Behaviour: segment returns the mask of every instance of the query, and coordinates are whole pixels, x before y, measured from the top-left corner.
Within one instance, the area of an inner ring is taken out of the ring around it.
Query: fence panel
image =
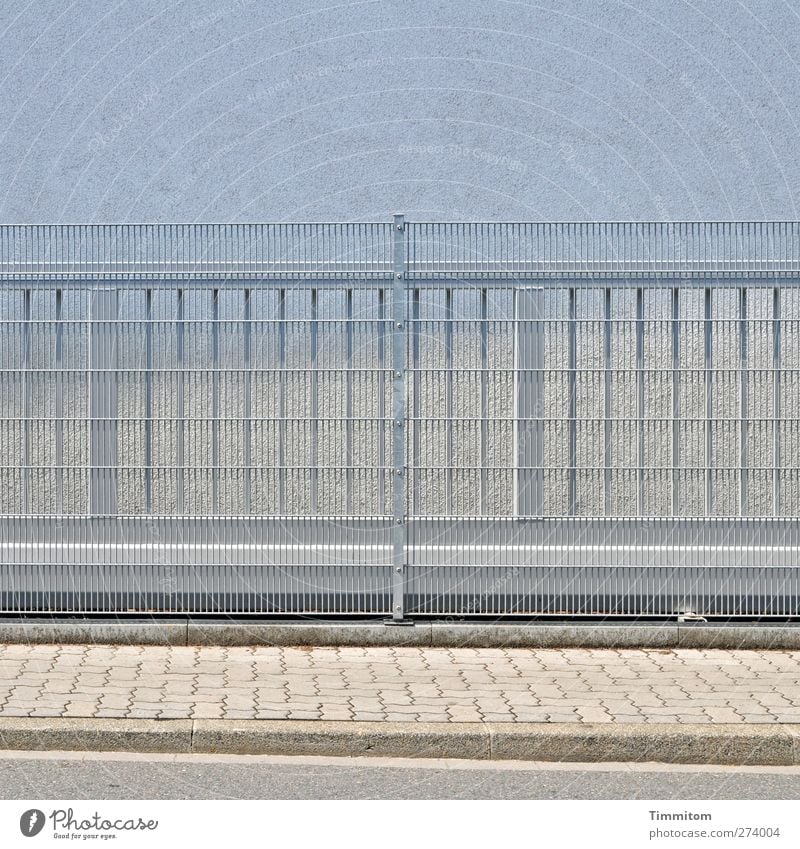
[[[676,224],[408,224],[398,215],[391,224],[0,226],[0,611],[13,612],[378,615],[401,621],[408,616],[795,616],[798,612],[798,515],[800,511],[800,226],[797,222]]]

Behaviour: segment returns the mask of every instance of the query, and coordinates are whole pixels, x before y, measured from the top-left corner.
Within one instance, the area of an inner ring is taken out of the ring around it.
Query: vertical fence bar
[[[354,434],[353,421],[354,410],[353,395],[353,355],[354,341],[353,288],[349,285],[346,290],[346,304],[345,337],[346,349],[345,356],[346,360],[345,389],[345,462],[346,466],[345,477],[345,511],[348,515],[352,515],[353,509],[353,485],[354,481],[353,460],[354,456],[353,443]]]
[[[116,289],[98,289],[93,290],[91,298],[90,353],[90,453],[89,511],[92,516],[107,516],[115,514],[117,510],[116,478],[117,454],[117,403],[116,334],[117,306],[118,298]]]
[[[773,407],[773,514],[777,516],[781,515],[781,421],[781,390],[782,386],[781,361],[781,289],[778,285],[773,288],[773,338],[772,343],[773,390],[774,394]]]
[[[211,458],[212,472],[211,509],[213,515],[220,515],[219,494],[219,477],[220,451],[219,438],[220,434],[219,419],[220,415],[219,390],[220,378],[219,369],[220,365],[219,346],[219,290],[215,288],[212,292],[211,351],[212,367],[211,430]]]
[[[711,516],[713,509],[713,476],[712,472],[713,456],[713,436],[712,425],[713,403],[712,348],[713,343],[712,314],[712,291],[710,287],[706,287],[704,291],[704,366],[705,388],[705,510],[705,516]]]
[[[185,454],[184,448],[185,434],[185,404],[184,343],[185,330],[184,321],[184,290],[179,287],[176,293],[177,300],[176,307],[176,387],[177,394],[176,409],[177,420],[176,429],[176,511],[179,516],[185,512],[185,470],[184,466]]]
[[[411,365],[410,363],[413,388],[412,395],[412,456],[409,463],[413,467],[419,465],[421,454],[421,432],[422,428],[421,413],[421,361],[420,324],[421,308],[420,301],[421,293],[418,285],[413,285],[412,292]],[[409,495],[411,502],[411,511],[412,515],[418,515],[420,504],[421,471],[416,468],[411,485]]]
[[[149,515],[153,510],[152,489],[152,464],[153,456],[152,452],[153,408],[152,386],[153,374],[153,333],[152,288],[147,288],[145,292],[145,339],[144,404],[144,477],[145,513]]]
[[[568,304],[568,511],[570,516],[575,516],[577,511],[577,478],[576,473],[577,451],[577,393],[576,389],[577,373],[576,289],[572,285],[569,289]]]
[[[318,401],[319,379],[318,371],[319,366],[318,357],[318,288],[311,288],[311,295],[310,348],[311,370],[311,388],[310,449],[310,510],[312,514],[316,514],[319,508],[318,498],[319,430],[319,406]]]
[[[253,426],[252,417],[252,337],[251,314],[252,292],[251,288],[245,288],[243,307],[244,328],[243,341],[244,392],[243,405],[244,418],[243,431],[243,462],[244,466],[243,493],[243,507],[245,515],[252,514],[252,430]]]
[[[489,404],[489,377],[488,370],[489,366],[488,321],[488,289],[484,287],[481,289],[480,334],[481,356],[480,407],[481,411],[480,438],[480,508],[481,515],[488,515],[488,488],[489,428],[488,424]]]
[[[32,502],[32,489],[31,485],[32,473],[31,465],[32,457],[31,445],[32,441],[31,427],[32,405],[32,347],[31,308],[31,289],[25,288],[23,298],[23,417],[23,482],[22,503],[23,513],[30,513]]]
[[[672,445],[671,456],[672,474],[671,511],[673,516],[677,517],[680,513],[680,473],[679,469],[680,459],[680,311],[680,293],[678,288],[673,288],[672,293],[671,323],[672,351]]]
[[[287,411],[287,377],[286,373],[287,353],[286,302],[286,288],[281,288],[279,293],[278,314],[278,330],[279,404],[278,439],[278,467],[279,509],[280,515],[285,516],[288,508],[287,487],[289,477],[286,468],[286,435],[288,423],[286,419]]]
[[[637,399],[637,474],[636,478],[637,494],[637,512],[639,516],[643,516],[645,511],[644,486],[645,431],[644,424],[645,402],[644,361],[644,292],[643,287],[637,287],[636,292],[636,377]]]
[[[54,384],[55,388],[55,464],[57,468],[56,477],[56,511],[61,516],[64,511],[64,419],[64,385],[63,364],[63,291],[59,288],[56,292],[55,312],[56,324],[55,351],[55,365],[56,371]]]
[[[379,424],[377,460],[378,466],[378,513],[382,516],[387,514],[388,510],[386,502],[386,478],[385,474],[386,458],[386,421],[387,415],[386,400],[386,324],[385,289],[382,284],[378,290],[378,414]]]
[[[455,474],[453,452],[453,429],[455,425],[453,399],[453,340],[454,336],[453,289],[448,286],[445,291],[444,327],[445,361],[445,372],[444,376],[445,390],[445,415],[447,419],[447,425],[445,429],[445,510],[448,515],[453,515],[454,507],[453,498],[454,482]]]
[[[604,331],[603,350],[604,372],[604,480],[603,488],[604,492],[604,515],[609,516],[613,513],[612,506],[612,422],[611,417],[613,409],[612,394],[612,360],[611,356],[612,334],[611,289],[610,287],[605,289],[604,308]]]
[[[740,506],[739,513],[742,517],[747,514],[748,492],[748,416],[749,412],[748,397],[748,373],[747,369],[748,353],[747,296],[746,286],[742,285],[740,291],[740,418],[740,491],[739,496]]]
[[[542,396],[544,343],[541,316],[542,289],[522,286],[515,290],[515,360],[514,367],[516,383],[515,416],[515,440],[517,463],[515,511],[518,516],[541,517],[543,512],[543,423]]]
[[[393,540],[393,571],[392,611],[393,621],[403,621],[405,613],[405,574],[407,562],[408,529],[406,511],[406,490],[405,427],[406,421],[405,398],[406,363],[406,235],[404,217],[397,214],[394,218],[393,245],[393,353],[392,357],[393,369],[393,517],[394,521]]]

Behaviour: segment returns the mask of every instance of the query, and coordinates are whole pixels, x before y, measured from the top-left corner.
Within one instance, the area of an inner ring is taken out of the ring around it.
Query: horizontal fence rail
[[[800,226],[797,222],[648,224],[423,224],[397,217],[388,224],[0,226],[0,611],[14,612],[374,615],[400,621],[417,616],[797,616],[800,596]]]
[[[257,277],[296,279],[311,276],[336,277],[392,277],[395,257],[391,224],[253,224],[164,224],[0,225],[0,276],[5,279],[23,279],[40,276],[125,279],[170,277],[239,279]],[[406,276],[450,276],[651,273],[713,273],[800,272],[800,222],[665,222],[551,223],[416,223],[406,225],[403,249]]]

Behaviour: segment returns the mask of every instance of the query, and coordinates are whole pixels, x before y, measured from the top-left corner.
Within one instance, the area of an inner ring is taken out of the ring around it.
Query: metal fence
[[[794,616],[799,612],[800,416],[800,223],[408,224],[399,216],[387,224],[0,226],[0,610],[387,616],[678,616]]]

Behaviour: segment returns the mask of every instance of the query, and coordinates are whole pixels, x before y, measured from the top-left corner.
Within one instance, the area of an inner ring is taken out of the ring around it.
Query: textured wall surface
[[[800,137],[800,10],[789,0],[633,0],[541,0],[537,3],[502,0],[344,0],[218,0],[121,2],[36,0],[0,5],[0,221],[152,221],[380,219],[397,210],[416,220],[797,218],[800,163],[796,154]]]

